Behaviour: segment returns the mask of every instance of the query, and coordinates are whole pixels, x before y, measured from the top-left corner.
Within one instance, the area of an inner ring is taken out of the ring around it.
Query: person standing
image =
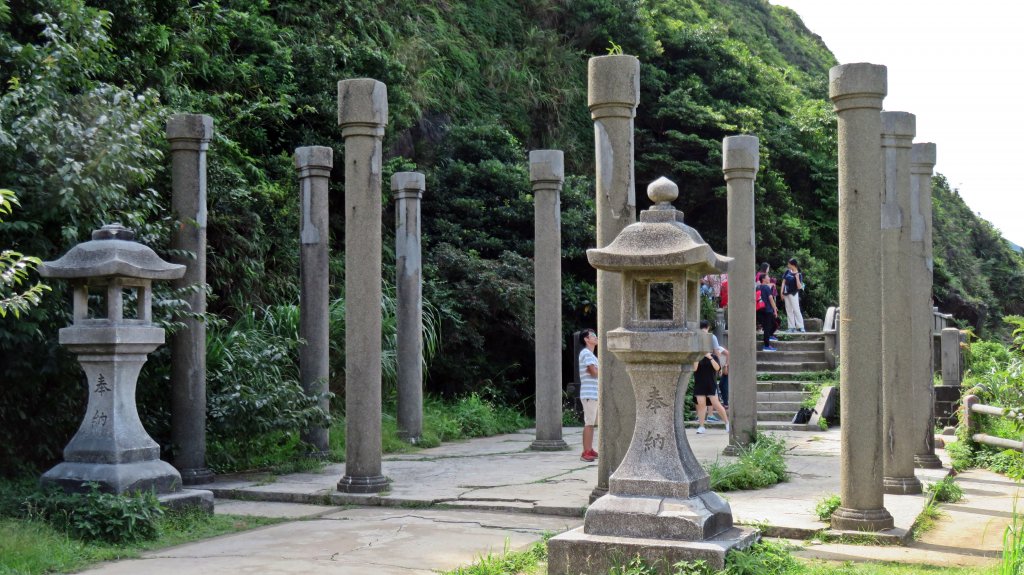
[[[758,274],[756,281],[756,295],[762,303],[756,303],[757,313],[763,328],[763,351],[776,351],[776,348],[771,346],[771,341],[775,328],[775,323],[778,312],[777,305],[767,275]]]
[[[598,361],[594,352],[598,344],[598,338],[594,330],[588,328],[581,331],[581,342],[585,347],[580,352],[578,362],[581,386],[579,391],[584,414],[583,449],[581,460],[587,462],[593,462],[598,458],[598,454],[593,448],[594,427],[596,423],[598,412]]]
[[[706,401],[710,401],[711,405],[718,413],[721,419],[725,424],[725,431],[729,432],[729,422],[727,413],[719,401],[716,392],[716,374],[720,368],[717,358],[709,351],[699,361],[694,364],[694,390],[698,420],[697,434],[702,434],[707,431],[704,425],[707,412]]]
[[[783,298],[787,313],[788,332],[792,332],[796,331],[805,332],[804,323],[800,306],[799,293],[803,288],[803,278],[798,263],[798,259],[792,258],[788,261],[786,273],[783,275],[782,290]]]
[[[724,409],[728,410],[728,379],[729,351],[721,345],[716,335],[710,332],[710,322],[705,319],[701,319],[699,324],[700,330],[711,335],[712,345],[712,353],[716,356],[716,360],[720,365],[720,378],[717,385],[719,401]],[[712,422],[720,421],[713,413],[707,417],[707,421]],[[707,407],[712,407],[711,403],[705,402]]]

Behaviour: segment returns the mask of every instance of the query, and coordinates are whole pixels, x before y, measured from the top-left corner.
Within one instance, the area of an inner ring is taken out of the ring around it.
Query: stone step
[[[802,392],[814,382],[787,380],[776,380],[774,381],[757,381],[757,392]]]
[[[776,347],[779,351],[815,351],[824,352],[825,348],[824,341],[787,341],[779,340],[772,343],[772,347]],[[760,352],[763,347],[762,339],[758,338],[756,344],[756,349]]]
[[[824,351],[820,350],[816,351],[792,351],[779,348],[779,350],[774,352],[758,351],[756,355],[757,362],[777,362],[781,361],[788,362],[807,362],[822,363],[826,362],[826,357]]]
[[[801,400],[795,401],[779,401],[767,402],[757,401],[757,409],[758,413],[777,411],[789,412],[795,414],[802,406],[802,397]]]
[[[759,422],[763,421],[767,422],[772,421],[776,421],[791,422],[797,410],[793,410],[778,411],[774,410],[758,411],[757,416]]]
[[[793,341],[824,340],[824,332],[786,332],[783,330],[779,330],[774,334],[778,337],[783,338],[784,335],[786,339]]]
[[[759,419],[757,423],[757,428],[761,431],[766,432],[789,431],[821,431],[817,426],[811,426],[807,424],[795,424],[791,423],[791,419],[786,421],[763,421]]]
[[[765,361],[759,361],[757,367],[757,373],[788,373],[788,374],[820,371],[828,369],[828,365],[825,361],[815,362],[811,362],[807,361],[803,362]]]
[[[759,404],[762,402],[802,402],[809,394],[809,392],[801,391],[763,391],[759,390],[756,395],[756,400]]]

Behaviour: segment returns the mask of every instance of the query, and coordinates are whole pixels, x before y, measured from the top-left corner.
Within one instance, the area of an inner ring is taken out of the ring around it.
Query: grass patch
[[[414,445],[399,437],[394,405],[388,406],[382,417],[382,447],[384,453],[411,453],[423,448],[437,447],[444,442],[509,433],[533,426],[533,421],[512,408],[473,393],[451,402],[428,396],[424,398],[422,434],[418,442]],[[329,435],[331,460],[341,462],[345,460],[345,446],[346,428],[344,415],[334,415]]]
[[[546,545],[548,535],[543,540],[536,543],[526,550],[519,552],[509,552],[509,543],[506,538],[504,551],[500,555],[492,554],[480,556],[478,560],[469,566],[461,567],[448,571],[444,571],[441,575],[542,575],[547,572],[543,563],[547,558]]]
[[[117,544],[98,541],[82,541],[42,520],[7,518],[0,519],[0,573],[31,575],[47,573],[69,573],[77,571],[97,562],[138,557],[143,552],[281,522],[279,519],[225,515],[210,516],[197,511],[184,512],[167,512],[158,522],[156,539],[128,544]]]
[[[959,501],[963,498],[963,490],[956,484],[953,476],[947,476],[940,481],[927,486],[927,492],[931,494],[932,500],[943,503],[955,503]]]
[[[760,489],[787,480],[786,464],[783,457],[786,447],[784,439],[770,434],[757,433],[751,445],[740,448],[737,461],[724,464],[717,460],[705,466],[710,478],[711,489],[719,492],[739,490]]]
[[[762,373],[757,375],[757,381],[778,381],[782,380],[789,381],[822,382],[839,382],[839,373],[838,369],[832,369],[809,372],[785,374]]]

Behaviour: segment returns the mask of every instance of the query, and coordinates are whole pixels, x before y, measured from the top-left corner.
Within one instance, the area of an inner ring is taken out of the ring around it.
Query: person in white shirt
[[[581,343],[586,347],[580,351],[578,363],[581,386],[580,395],[584,413],[583,450],[581,457],[581,461],[592,462],[598,458],[598,454],[593,448],[594,427],[596,424],[598,412],[598,362],[594,352],[598,344],[598,338],[596,332],[591,329],[586,329],[581,332]]]

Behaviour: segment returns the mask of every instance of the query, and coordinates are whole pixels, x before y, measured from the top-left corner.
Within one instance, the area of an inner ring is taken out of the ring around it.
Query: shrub
[[[101,492],[97,484],[90,483],[85,493],[66,493],[56,488],[36,492],[26,498],[24,504],[25,516],[39,518],[79,539],[102,541],[119,544],[154,539],[159,535],[159,522],[164,513],[154,493],[149,491],[120,495]]]
[[[831,494],[824,497],[817,502],[815,508],[815,513],[821,521],[829,521],[832,515],[841,505],[841,497],[837,494]]]

